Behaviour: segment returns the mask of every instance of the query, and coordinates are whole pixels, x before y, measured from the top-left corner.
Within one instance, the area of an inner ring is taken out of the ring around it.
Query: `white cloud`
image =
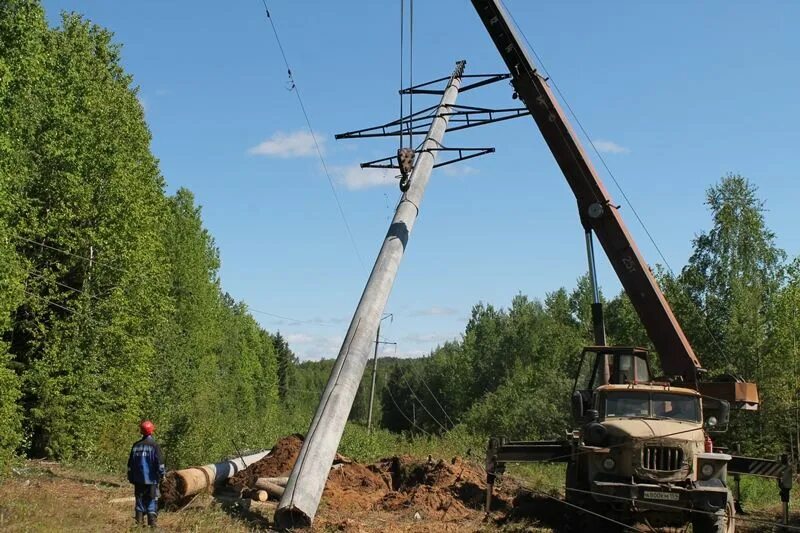
[[[297,356],[301,360],[310,360],[329,359],[336,358],[340,350],[343,339],[343,334],[339,335],[322,335],[298,332],[283,335],[291,349]]]
[[[406,335],[402,340],[405,342],[415,344],[430,344],[432,349],[435,345],[439,345],[456,337],[454,335],[439,333],[419,333],[415,334]]]
[[[363,169],[358,165],[349,165],[351,166],[333,167],[331,171],[339,177],[338,181],[344,185],[348,190],[358,190],[376,187],[389,186],[396,186],[397,182],[394,178],[394,171],[389,169],[375,169],[369,168]]]
[[[599,139],[592,141],[595,147],[600,153],[623,154],[630,153],[630,149],[626,147],[620,145],[612,141]]]
[[[454,177],[461,177],[473,175],[479,172],[476,168],[466,164],[460,163],[456,164],[448,165],[442,168],[442,172],[447,176]]]
[[[424,316],[451,316],[457,314],[458,312],[456,309],[448,307],[440,306],[431,306],[431,307],[415,311],[410,315],[415,317]]]
[[[302,333],[292,333],[285,336],[286,341],[291,345],[302,344],[308,344],[313,342],[314,338],[310,335]]]
[[[291,133],[278,132],[274,134],[268,139],[249,149],[248,153],[252,155],[261,155],[270,157],[287,158],[307,157],[314,156],[316,152],[314,141],[314,137],[308,132],[299,130]],[[324,152],[325,138],[317,133],[317,140],[322,151]]]

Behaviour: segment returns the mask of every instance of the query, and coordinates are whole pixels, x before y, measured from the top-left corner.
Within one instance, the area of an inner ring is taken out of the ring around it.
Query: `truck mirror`
[[[576,420],[581,420],[584,415],[584,406],[583,397],[579,391],[575,391],[572,396],[571,401],[572,416]]]
[[[709,431],[724,432],[727,428],[729,422],[730,412],[730,404],[726,401],[721,399],[703,396],[702,400],[704,415],[704,425]]]

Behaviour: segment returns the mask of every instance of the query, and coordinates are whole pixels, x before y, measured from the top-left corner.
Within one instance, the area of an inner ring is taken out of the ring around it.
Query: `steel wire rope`
[[[400,85],[399,89],[400,107],[400,113],[399,118],[400,122],[399,127],[399,147],[400,149],[404,148],[403,144],[404,138],[404,129],[403,125],[404,115],[404,97],[403,93],[404,75],[404,10],[405,0],[400,0],[400,33],[399,38],[400,44],[399,57],[400,55],[399,68],[399,79]]]
[[[544,72],[578,126],[594,152],[609,175],[636,219],[645,232],[649,240],[656,250],[659,256],[674,279],[681,285],[669,263],[652,235],[608,165],[605,159],[595,145],[579,118],[562,92],[555,80],[550,74],[544,63],[511,12],[502,4],[509,15]],[[696,309],[706,331],[719,352],[729,365],[733,365],[728,355],[709,327],[706,318],[691,298],[688,299],[692,302],[692,307]],[[681,287],[684,293],[688,292],[685,287]]]
[[[13,233],[12,232],[10,237],[51,250],[60,252],[73,257],[77,258],[121,272],[128,273],[126,269],[100,261],[95,258],[88,257],[68,251],[67,250],[50,245],[32,240]]]
[[[413,70],[414,60],[413,56],[414,46],[414,0],[409,0],[409,5],[410,9],[409,20],[409,86],[413,87]],[[413,116],[413,89],[409,92],[409,114]],[[409,122],[409,148],[413,148],[413,129],[411,126],[411,122]]]
[[[452,426],[451,429],[456,425],[451,418],[436,396],[427,384],[423,376],[416,371],[413,365],[411,365],[412,373],[422,382],[424,386],[428,391],[436,403]]]
[[[52,280],[55,284],[64,288],[83,294],[87,296],[91,299],[100,299],[100,297],[83,290],[73,287],[63,283],[56,280]],[[44,272],[34,269],[29,273],[34,277],[47,281],[49,279],[42,273]]]
[[[266,0],[262,0],[266,15],[269,21],[282,56],[285,65],[287,69],[288,77],[291,84],[290,90],[294,92],[296,96],[322,166],[341,217],[358,260],[361,265],[362,269],[366,270],[366,265],[360,253],[350,226],[340,200],[335,186],[319,144],[297,84],[294,78],[284,49],[282,44],[273,18],[269,10]]]
[[[419,426],[413,421],[409,418],[398,404],[393,395],[390,388],[386,382],[385,384],[385,389],[388,393],[392,402],[397,409],[401,416],[414,427],[415,427],[427,435],[431,437],[431,433],[427,431],[423,428]]]
[[[45,297],[31,292],[27,290],[23,290],[24,293],[34,297],[38,298],[51,305],[71,313],[76,316],[88,316],[84,313],[71,308],[52,301]]]
[[[446,432],[450,430],[438,420],[427,408],[425,404],[417,395],[413,389],[410,385],[406,377],[405,371],[401,369],[402,378],[404,382],[414,398],[418,401],[420,405],[423,409],[431,418],[438,425]]]
[[[575,508],[588,514],[599,517],[621,526],[629,530],[640,531],[634,527],[597,513],[576,504],[561,499],[534,488],[530,486],[528,482],[510,474],[503,474],[502,477],[498,476],[497,479],[507,478],[516,481],[523,489],[535,494],[537,494],[553,500],[570,507]],[[476,462],[476,465],[488,475],[488,472],[482,464]],[[477,458],[469,448],[466,453],[468,456]]]
[[[639,532],[640,530],[634,527],[583,507],[576,504],[548,494],[542,491],[533,488],[525,484],[524,489],[557,502],[585,513],[605,520],[609,522],[622,527],[629,531],[634,531]]]
[[[125,269],[101,262],[94,258],[83,256],[55,246],[49,245],[19,236],[11,234],[12,236],[19,239],[51,250],[60,252],[70,256],[120,271],[120,272],[127,273]],[[327,323],[316,320],[303,320],[273,313],[254,308],[247,305],[249,311],[300,324],[311,324],[330,327],[338,326],[338,324]],[[98,298],[117,287],[113,287],[104,293],[97,295],[93,295],[62,283],[56,282],[56,284],[75,291],[84,293],[93,298]],[[40,276],[36,277],[42,277],[43,271],[34,269]]]
[[[779,528],[795,531],[800,531],[800,526],[785,525],[780,523],[758,518],[751,518],[741,515],[734,515],[732,518],[736,520],[746,521],[770,525]],[[713,516],[717,514],[710,511],[705,511],[698,509],[689,509],[677,506],[655,502],[646,501],[646,505],[655,506],[667,509],[679,510],[692,513]],[[644,500],[620,496],[612,495],[603,493],[601,496],[619,500],[642,503]],[[581,489],[564,487],[566,491],[588,494],[598,494]]]

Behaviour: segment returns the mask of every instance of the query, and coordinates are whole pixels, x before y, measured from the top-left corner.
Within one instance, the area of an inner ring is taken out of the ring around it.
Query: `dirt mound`
[[[460,520],[483,508],[486,486],[485,475],[481,469],[457,457],[448,462],[443,460],[435,461],[429,457],[427,461],[422,461],[409,457],[395,457],[378,462],[370,468],[391,480],[391,491],[384,496],[376,507],[386,511],[396,511],[411,510],[420,515],[443,520]],[[510,503],[510,496],[499,492],[494,501],[498,507],[507,508]]]
[[[237,473],[229,479],[228,485],[240,491],[244,489],[253,487],[257,479],[263,477],[284,477],[288,475],[297,459],[303,442],[303,435],[295,434],[283,438],[278,441],[267,456],[249,466],[245,469]]]
[[[324,522],[336,529],[359,530],[352,522],[351,517],[378,513],[408,521],[411,528],[428,520],[434,520],[439,524],[482,519],[486,485],[484,469],[456,457],[448,461],[429,458],[422,460],[407,456],[390,457],[369,465],[363,465],[337,455],[327,481],[322,497],[320,512]],[[242,494],[253,487],[259,477],[283,477],[288,475],[297,459],[302,445],[302,437],[297,434],[279,440],[268,456],[253,464],[230,479],[228,484]],[[493,510],[505,511],[511,508],[513,493],[500,489],[495,492]]]
[[[335,508],[340,511],[353,511],[370,509],[380,501],[391,488],[382,476],[369,468],[357,463],[340,464],[330,472],[323,494],[323,501],[327,505]]]

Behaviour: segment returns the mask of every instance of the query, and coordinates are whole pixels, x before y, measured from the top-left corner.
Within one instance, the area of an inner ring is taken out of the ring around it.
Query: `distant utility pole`
[[[465,62],[459,61],[447,83],[440,101],[434,112],[426,138],[417,154],[409,179],[357,307],[318,407],[275,514],[276,527],[284,529],[309,526],[315,516],[330,469],[372,348],[372,344],[409,238],[419,212],[420,205],[438,152],[442,150],[442,142],[461,83]]]
[[[380,339],[380,322],[387,318],[393,318],[393,315],[390,313],[383,316],[379,322],[376,335],[374,355],[370,397],[368,415],[368,433],[372,434],[372,420],[374,400],[374,394],[375,390],[377,369],[378,353],[379,344],[395,344],[397,343],[381,342]]]

